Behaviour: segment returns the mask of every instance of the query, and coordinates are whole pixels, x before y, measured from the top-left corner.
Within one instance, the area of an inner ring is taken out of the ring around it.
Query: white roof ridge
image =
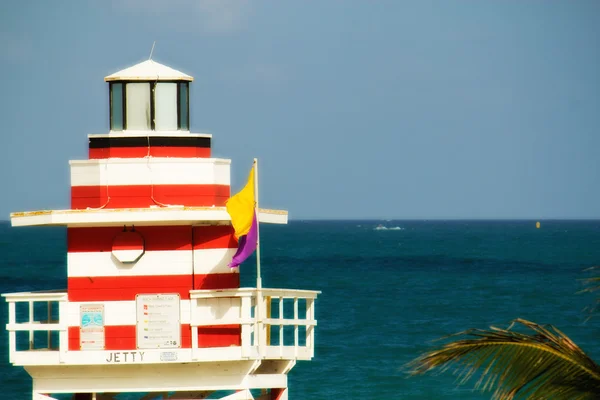
[[[159,63],[151,59],[149,59],[109,75],[104,78],[105,81],[118,81],[122,80],[131,81],[178,80],[189,81],[193,81],[193,77],[170,67]]]

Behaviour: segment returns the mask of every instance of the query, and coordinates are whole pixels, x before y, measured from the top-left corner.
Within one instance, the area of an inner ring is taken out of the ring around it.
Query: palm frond
[[[592,293],[600,290],[600,276],[597,275],[600,268],[600,266],[596,266],[585,269],[586,272],[593,272],[594,276],[582,280],[584,287],[579,293],[589,292]]]
[[[585,293],[594,293],[598,296],[597,292],[600,290],[600,276],[597,275],[600,268],[599,266],[587,268],[585,271],[589,272],[591,271],[595,276],[581,280],[584,288],[578,292],[578,294]],[[587,321],[597,314],[600,306],[600,297],[597,297],[594,305],[585,308],[584,311],[588,314]]]
[[[506,329],[492,327],[488,330],[471,329],[448,337],[455,339],[415,359],[408,365],[413,375],[422,374],[435,369],[441,372],[452,368],[459,377],[459,383],[464,384],[474,376],[479,376],[474,388],[484,391],[493,391],[492,399],[512,399],[516,398],[539,399],[600,399],[600,367],[563,333],[551,326],[543,326],[518,318]],[[512,330],[514,326],[524,327],[534,332],[526,334]]]

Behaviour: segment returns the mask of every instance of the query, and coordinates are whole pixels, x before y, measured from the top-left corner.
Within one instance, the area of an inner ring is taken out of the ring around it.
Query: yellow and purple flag
[[[229,265],[232,269],[238,266],[244,261],[256,250],[258,243],[258,226],[256,214],[256,206],[254,190],[254,181],[255,167],[253,166],[250,172],[247,184],[240,192],[230,198],[226,203],[226,208],[231,218],[232,224],[235,230],[235,236],[238,240],[238,249]]]

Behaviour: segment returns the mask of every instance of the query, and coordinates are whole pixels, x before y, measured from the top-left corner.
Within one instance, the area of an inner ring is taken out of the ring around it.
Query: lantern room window
[[[171,131],[180,130],[189,130],[189,82],[170,82],[159,81],[155,82],[110,82],[110,131],[139,130]]]
[[[160,82],[156,83],[154,92],[155,106],[156,111],[155,116],[155,130],[159,131],[170,130],[177,130],[178,126],[177,121],[177,83],[170,83]]]
[[[123,130],[124,126],[124,117],[123,113],[124,109],[124,102],[123,83],[114,83],[110,85],[110,120],[111,130],[115,131],[119,131]]]
[[[189,86],[188,82],[180,82],[178,85],[178,114],[179,128],[182,130],[189,130]]]
[[[125,96],[126,104],[126,129],[131,130],[147,130],[151,129],[150,83],[127,83],[126,86]]]

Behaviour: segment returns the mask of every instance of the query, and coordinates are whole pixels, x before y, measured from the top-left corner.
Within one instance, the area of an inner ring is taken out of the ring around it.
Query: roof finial
[[[153,53],[156,41],[154,41],[152,47],[149,58],[150,61],[152,58]]]

